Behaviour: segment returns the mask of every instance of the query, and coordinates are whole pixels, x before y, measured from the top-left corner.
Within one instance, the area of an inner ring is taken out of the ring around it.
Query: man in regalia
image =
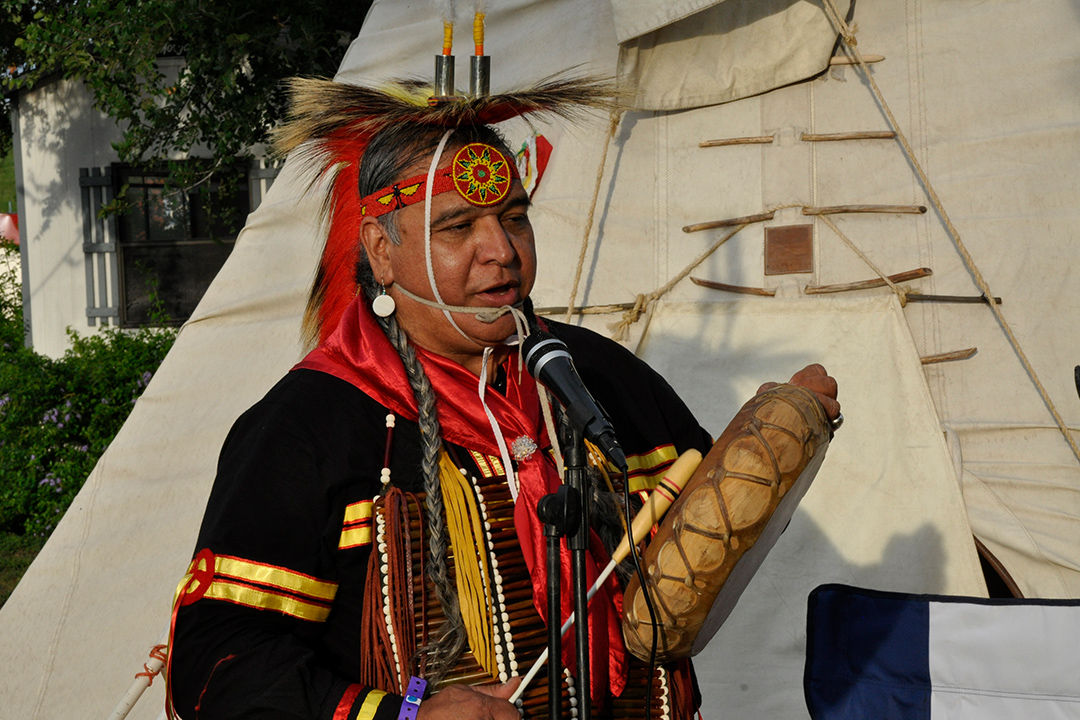
[[[506,144],[490,124],[531,111],[566,116],[579,108],[604,105],[604,86],[590,81],[562,80],[526,93],[431,107],[407,85],[386,91],[321,81],[296,83],[293,121],[279,136],[280,147],[306,160],[331,188],[326,204],[328,237],[304,320],[315,349],[235,424],[225,443],[191,567],[178,592],[169,674],[171,707],[183,718],[286,717],[334,720],[545,717],[548,682],[560,683],[569,717],[579,692],[590,692],[597,717],[637,717],[650,696],[653,717],[692,718],[699,702],[688,660],[651,667],[626,652],[620,629],[621,586],[612,577],[590,605],[591,688],[574,688],[572,651],[533,684],[516,707],[508,699],[545,644],[544,549],[535,501],[559,485],[558,409],[519,364],[518,341],[541,325],[566,343],[584,382],[608,413],[628,458],[634,490],[648,490],[681,451],[711,447],[711,438],[664,380],[622,347],[585,329],[537,320],[528,299],[536,276],[535,241],[528,214],[530,202]],[[835,382],[815,365],[796,377],[818,395],[831,418],[838,413]],[[593,569],[608,562],[600,531],[589,552]]]

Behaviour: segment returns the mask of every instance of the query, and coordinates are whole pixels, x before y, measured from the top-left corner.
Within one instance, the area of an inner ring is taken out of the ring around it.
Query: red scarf
[[[526,374],[520,378],[515,366],[508,368],[505,396],[493,391],[484,396],[508,444],[520,436],[530,437],[541,449],[517,463],[519,494],[515,508],[515,526],[533,585],[534,605],[546,623],[546,552],[542,526],[535,513],[539,498],[556,491],[561,481],[545,447],[549,444],[542,419],[540,401],[535,382]],[[361,296],[348,307],[332,334],[295,367],[321,371],[347,381],[396,414],[416,423],[419,411],[402,362]],[[500,456],[500,451],[478,394],[479,377],[450,359],[416,348],[417,355],[438,397],[437,412],[443,440],[489,455]],[[590,605],[591,696],[600,704],[607,686],[615,696],[621,695],[626,683],[627,661],[620,628],[622,595],[613,576],[602,586]],[[590,588],[609,558],[597,536],[592,532],[588,576]],[[572,610],[570,557],[564,541],[562,554],[563,622]],[[564,639],[563,660],[566,667],[574,668],[574,634],[570,631]]]

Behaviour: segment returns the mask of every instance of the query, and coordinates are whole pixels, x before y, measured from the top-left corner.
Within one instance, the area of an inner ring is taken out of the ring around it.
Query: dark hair
[[[363,197],[403,179],[404,173],[418,163],[431,157],[448,128],[440,126],[409,123],[400,123],[385,128],[373,137],[363,154],[358,172],[358,194]],[[514,157],[501,134],[493,127],[485,125],[463,125],[455,129],[446,146],[446,151],[455,150],[468,143],[479,142],[494,146],[510,158]],[[356,267],[356,280],[370,300],[379,293],[379,284],[374,277],[365,251],[361,246]],[[401,244],[397,220],[398,212],[393,211],[377,218],[393,244]]]

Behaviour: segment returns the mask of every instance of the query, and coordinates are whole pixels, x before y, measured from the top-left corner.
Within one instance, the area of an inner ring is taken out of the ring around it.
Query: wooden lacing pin
[[[746,294],[750,295],[771,297],[775,296],[776,291],[763,288],[732,285],[698,278],[691,276],[690,279],[694,284],[712,289],[739,294]]]
[[[923,214],[927,212],[926,206],[916,205],[891,205],[858,204],[849,205],[818,207],[804,207],[802,211],[803,215],[822,215],[868,213]]]
[[[610,314],[617,312],[624,312],[633,308],[635,303],[625,303],[585,306],[574,306],[571,314],[578,315]],[[567,313],[568,306],[546,306],[548,307],[535,308],[534,313],[538,315],[547,316],[561,315]]]
[[[774,141],[775,135],[769,135],[765,136],[754,136],[730,138],[707,140],[699,143],[699,147],[706,148],[738,145],[761,144],[770,144]]]
[[[988,303],[985,295],[964,296],[956,295],[925,294],[917,293],[908,293],[906,297],[909,302],[933,302],[950,303],[977,304]],[[1002,298],[995,296],[993,299],[995,305],[1002,305]]]
[[[813,286],[809,285],[804,288],[805,294],[827,294],[869,289],[885,286],[885,280],[879,277],[873,279],[848,283]],[[931,268],[918,268],[888,276],[888,280],[895,284],[914,280],[933,275]]]
[[[920,357],[920,362],[924,365],[940,363],[967,359],[976,354],[978,348],[970,348],[943,353]]]
[[[683,232],[690,233],[711,229],[727,227],[731,227],[770,220],[774,218],[775,213],[771,211],[769,212],[735,218],[707,222],[689,225],[682,228]]]
[[[893,131],[858,131],[856,132],[848,132],[823,134],[801,133],[800,140],[807,142],[828,142],[854,140],[895,139],[897,134]]]

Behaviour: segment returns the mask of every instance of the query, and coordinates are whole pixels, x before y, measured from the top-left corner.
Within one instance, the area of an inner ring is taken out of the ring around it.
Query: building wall
[[[13,116],[16,142],[16,179],[22,237],[24,313],[31,323],[28,341],[40,353],[59,358],[69,346],[68,327],[82,334],[94,333],[118,319],[95,318],[93,325],[87,317],[87,255],[84,251],[84,222],[95,217],[85,210],[79,170],[90,168],[105,168],[120,160],[111,146],[123,138],[117,123],[93,107],[93,95],[82,83],[58,78],[19,94],[17,109]],[[115,254],[110,259],[98,254],[92,264],[95,301],[99,306],[118,306],[119,281],[111,268],[106,271],[109,298],[101,298],[102,264],[115,263]],[[276,171],[263,160],[252,173],[249,185],[252,210],[271,185]],[[168,77],[175,79],[183,62],[182,58],[161,58],[158,68]],[[109,230],[103,236],[95,231],[95,242],[118,241]],[[207,148],[193,148],[191,156],[209,156]],[[266,154],[261,146],[251,150],[259,158]],[[94,208],[100,196],[90,195],[90,203]]]
[[[81,83],[58,79],[20,94],[17,121],[22,155],[20,192],[22,196],[20,227],[28,271],[24,277],[29,291],[23,294],[29,298],[33,345],[38,352],[55,357],[62,355],[69,345],[65,329],[70,327],[83,334],[96,332],[102,324],[90,328],[86,315],[85,271],[83,247],[83,212],[79,180],[79,168],[107,166],[118,159],[111,145],[122,137],[114,121],[93,108],[93,96]]]

